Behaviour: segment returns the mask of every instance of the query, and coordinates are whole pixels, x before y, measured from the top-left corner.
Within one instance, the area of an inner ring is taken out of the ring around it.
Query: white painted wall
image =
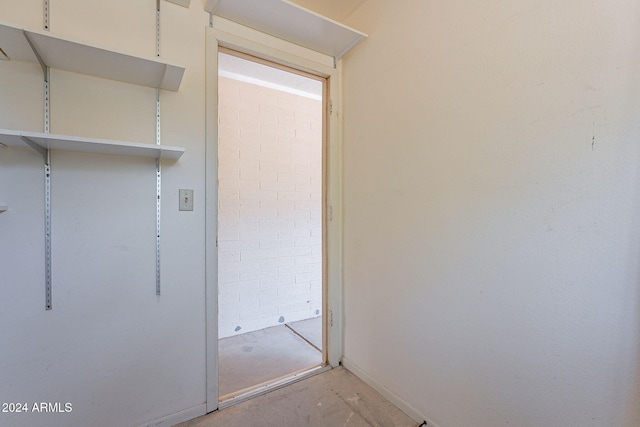
[[[222,338],[322,315],[322,101],[234,79],[219,77],[219,127],[219,222],[218,226],[219,252],[219,337]]]
[[[44,311],[43,224],[43,169],[40,157],[29,149],[0,148],[0,203],[10,207],[0,218],[0,402],[70,402],[74,410],[67,414],[0,414],[0,425],[23,426],[136,426],[155,420],[164,425],[204,410],[205,397],[204,174],[204,34],[209,18],[195,2],[190,9],[162,2],[162,59],[187,66],[179,92],[162,92],[162,143],[187,147],[178,163],[163,162],[162,201],[162,297],[155,296],[155,160],[55,152],[52,157],[53,311]],[[155,143],[155,90],[53,70],[51,80],[51,132]],[[151,57],[155,55],[155,0],[140,2],[119,0],[102,3],[77,0],[51,1],[51,31],[122,51]],[[42,78],[39,66],[5,61],[0,62],[0,128],[42,131]],[[7,21],[33,27],[42,26],[42,1],[0,2],[0,16]],[[195,211],[178,212],[178,188],[195,189]]]
[[[369,34],[369,39],[344,58],[344,109],[345,239],[344,246],[345,326],[344,357],[441,427],[550,426],[640,426],[640,175],[640,102],[640,3],[631,0],[566,2],[522,0],[489,2],[404,0],[400,1],[368,0],[346,23]]]

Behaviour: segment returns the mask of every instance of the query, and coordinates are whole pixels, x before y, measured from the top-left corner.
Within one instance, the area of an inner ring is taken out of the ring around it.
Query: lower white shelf
[[[6,206],[0,205],[0,212],[4,212],[8,210],[8,206]]]
[[[45,149],[102,154],[123,155],[178,160],[186,150],[182,147],[166,146],[123,141],[90,138],[20,131],[4,129],[0,129],[0,142],[8,146],[24,147],[29,145],[25,139]]]

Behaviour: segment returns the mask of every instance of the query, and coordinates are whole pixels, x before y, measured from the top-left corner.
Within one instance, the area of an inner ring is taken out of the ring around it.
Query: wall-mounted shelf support
[[[176,160],[185,152],[184,148],[163,146],[160,142],[160,89],[178,91],[185,69],[182,67],[159,61],[160,51],[160,0],[156,1],[156,58],[152,59],[135,56],[76,41],[49,33],[49,0],[43,0],[43,31],[24,28],[0,21],[0,47],[8,60],[22,61],[40,64],[43,72],[44,86],[44,133],[0,129],[0,145],[5,146],[28,146],[37,152],[44,160],[45,210],[45,310],[52,310],[51,239],[51,149],[100,154],[114,154],[156,158],[156,193],[156,294],[160,296],[160,237],[161,189],[161,158]],[[50,110],[49,106],[50,90],[50,67],[77,73],[155,88],[156,92],[156,144],[151,144],[50,134]],[[174,0],[174,2],[188,7],[189,0]],[[7,206],[0,206],[0,212],[7,210]]]
[[[21,136],[20,139],[26,144],[42,156],[44,161],[44,191],[45,195],[44,204],[44,222],[45,234],[44,238],[45,260],[45,310],[52,310],[51,253],[51,177],[50,150],[42,147],[27,137]]]
[[[26,40],[33,52],[33,53],[41,67],[44,75],[44,79],[46,83],[47,82],[49,81],[49,76],[48,67],[45,62],[44,62],[37,49],[33,43],[29,38],[28,34],[24,29],[22,32]]]
[[[50,149],[46,147],[44,155],[44,176],[45,194],[44,207],[45,214],[44,218],[45,224],[45,238],[45,310],[52,310],[52,267],[51,244],[51,162]],[[44,133],[49,136],[50,130],[50,70],[38,55],[38,58],[44,71],[44,103],[43,107],[44,117]],[[29,141],[33,149],[38,144],[32,143],[28,137],[22,136],[23,140]],[[45,28],[48,28],[48,19]]]
[[[51,176],[50,151],[46,149],[46,156],[44,168],[45,178],[45,219],[44,217],[45,225],[45,310],[52,310],[52,280],[51,241]]]
[[[26,144],[41,155],[42,156],[45,163],[46,164],[48,164],[50,159],[49,150],[45,148],[44,148],[28,138],[29,137],[21,136],[20,135],[20,139]],[[1,137],[1,130],[0,132],[0,139]]]
[[[43,0],[43,25],[44,29],[48,31],[49,29],[49,13],[50,9],[49,0]]]
[[[161,295],[161,260],[160,256],[161,220],[161,160],[159,157],[156,161],[156,295]],[[160,95],[158,90],[156,94],[156,142],[158,146],[160,146],[161,140],[160,114]]]
[[[161,296],[161,248],[160,244],[161,232],[161,161],[159,157],[156,161],[156,295]],[[161,146],[161,113],[160,90],[156,88],[156,145]],[[160,26],[161,22],[160,7],[160,0],[157,0],[156,9],[156,55],[159,59],[161,50]]]

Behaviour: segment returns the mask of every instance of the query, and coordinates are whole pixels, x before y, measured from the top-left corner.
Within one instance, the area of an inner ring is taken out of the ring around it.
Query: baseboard
[[[419,423],[426,421],[428,427],[439,427],[437,424],[422,414],[407,402],[402,399],[386,387],[377,381],[354,363],[344,357],[342,359],[342,365],[351,372],[382,395],[410,417]]]
[[[206,404],[204,403],[193,407],[167,416],[162,418],[157,419],[139,426],[137,427],[171,427],[175,425],[192,419],[206,414]]]

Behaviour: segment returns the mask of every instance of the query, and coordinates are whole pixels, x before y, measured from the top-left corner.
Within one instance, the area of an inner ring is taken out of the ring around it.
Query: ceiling
[[[368,0],[288,0],[291,2],[325,16],[335,21],[342,22],[353,12],[364,3]]]
[[[218,63],[220,76],[225,77],[295,94],[314,99],[321,99],[322,95],[323,86],[321,81],[248,60],[224,53],[220,53]]]

